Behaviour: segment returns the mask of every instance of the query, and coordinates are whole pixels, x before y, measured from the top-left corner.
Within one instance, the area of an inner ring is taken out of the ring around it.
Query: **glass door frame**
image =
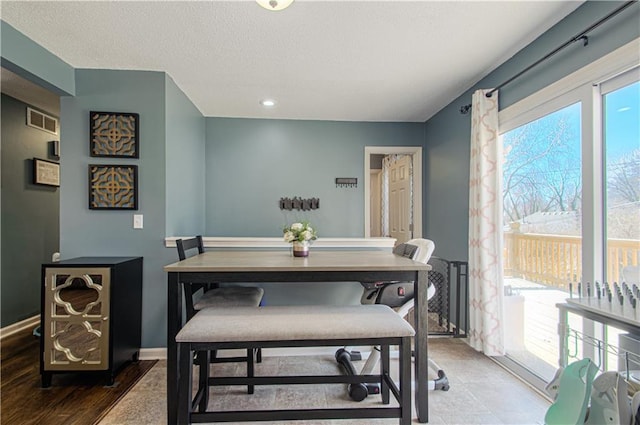
[[[603,137],[603,90],[607,89],[615,79],[640,65],[640,39],[636,39],[594,62],[499,112],[500,134],[537,119],[576,102],[581,102],[582,185],[582,279],[586,282],[604,281],[605,273],[606,256],[605,210],[605,167]],[[507,356],[495,359],[542,391],[547,382]],[[593,321],[585,319],[583,323],[583,332],[593,336],[595,330]],[[593,347],[583,344],[583,355],[595,355]],[[605,329],[597,329],[598,333],[604,334]]]

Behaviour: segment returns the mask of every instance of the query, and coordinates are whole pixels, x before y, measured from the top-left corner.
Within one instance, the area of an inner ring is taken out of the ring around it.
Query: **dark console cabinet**
[[[127,361],[137,361],[141,343],[142,278],[143,257],[81,257],[42,265],[41,322],[41,338],[40,367],[43,388],[50,386],[53,373],[80,372],[105,373],[110,386],[114,383],[116,373]]]

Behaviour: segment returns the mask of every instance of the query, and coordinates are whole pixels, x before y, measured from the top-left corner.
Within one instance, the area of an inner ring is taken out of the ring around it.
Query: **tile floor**
[[[429,424],[542,424],[549,402],[488,358],[472,349],[462,339],[430,339],[430,355],[446,373],[451,385],[450,391],[435,391],[429,393]],[[327,385],[318,387],[298,386],[257,386],[255,395],[247,395],[244,387],[214,387],[209,409],[263,408],[274,409],[292,407],[303,401],[307,406],[345,406],[355,402],[349,400],[344,385]],[[157,425],[166,424],[165,390],[166,362],[159,362],[103,419],[98,425]],[[265,357],[257,367],[257,373],[267,374],[275,372],[284,374],[291,371],[308,374],[317,373],[333,373],[339,369],[332,355],[321,356]],[[397,419],[363,419],[361,420],[291,421],[287,424],[324,425],[357,425],[397,424]],[[216,364],[214,368],[244,369],[242,364]],[[379,396],[370,396],[361,403],[379,403]],[[275,422],[257,422],[264,424],[275,424]],[[414,423],[418,423],[414,413]]]

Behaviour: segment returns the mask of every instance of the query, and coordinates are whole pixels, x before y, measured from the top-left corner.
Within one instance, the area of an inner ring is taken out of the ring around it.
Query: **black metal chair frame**
[[[208,353],[197,353],[196,360],[202,371],[208,372],[208,363],[247,362],[247,376],[254,376],[254,362],[262,362],[262,353],[261,348],[254,348],[246,348],[246,356],[218,357],[216,349]],[[185,299],[186,321],[190,320],[196,313],[194,305],[194,296],[201,288],[203,292],[218,287],[217,283],[212,282],[210,283],[194,283],[182,285]],[[203,240],[201,234],[192,238],[175,240],[180,261],[187,259],[187,251],[197,249],[199,254],[205,253]],[[247,394],[254,394],[254,385],[248,385]]]

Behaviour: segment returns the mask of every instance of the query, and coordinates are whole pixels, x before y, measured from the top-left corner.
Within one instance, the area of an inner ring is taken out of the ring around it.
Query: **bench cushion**
[[[194,310],[201,310],[210,307],[256,307],[260,305],[264,292],[263,288],[253,287],[231,286],[212,289],[205,292],[194,304]]]
[[[390,308],[384,305],[367,305],[339,306],[323,305],[321,306],[280,306],[221,308],[209,308],[200,311],[184,325],[176,337],[176,342],[239,342],[280,341],[326,339],[344,339],[402,337],[415,335],[414,329]]]

